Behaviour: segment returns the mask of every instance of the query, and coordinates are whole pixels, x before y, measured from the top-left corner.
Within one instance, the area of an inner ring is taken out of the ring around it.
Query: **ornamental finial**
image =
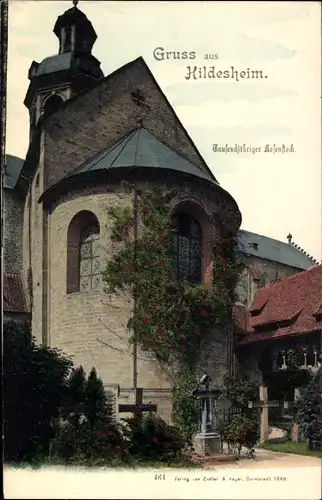
[[[78,1],[79,0],[73,0],[73,4],[76,8],[77,7]]]

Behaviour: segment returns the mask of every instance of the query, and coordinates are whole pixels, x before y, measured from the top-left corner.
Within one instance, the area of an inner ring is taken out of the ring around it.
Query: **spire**
[[[91,23],[87,18],[85,14],[77,8],[78,0],[73,0],[73,6],[60,16],[58,18],[54,27],[54,32],[59,39],[60,44],[59,53],[73,52],[76,51],[90,54],[97,36]]]
[[[92,48],[97,37],[96,32],[84,13],[77,8],[78,0],[72,0],[72,7],[58,17],[53,30],[59,41],[59,53],[48,57],[39,63],[33,61],[29,70],[28,77],[30,82],[24,103],[29,110],[30,118],[30,137],[41,116],[51,114],[61,105],[61,101],[64,101],[93,86],[104,77],[103,73],[100,67],[100,63],[92,53]]]

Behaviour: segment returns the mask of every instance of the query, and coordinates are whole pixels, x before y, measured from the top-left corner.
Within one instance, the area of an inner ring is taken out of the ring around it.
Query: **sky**
[[[132,1],[116,2],[83,0],[77,5],[91,21],[98,36],[92,52],[101,62],[102,71],[106,75],[139,56],[143,57],[172,106],[221,186],[230,192],[237,202],[242,214],[242,228],[287,242],[286,235],[291,232],[294,242],[320,261],[322,257],[321,176],[321,49],[320,2],[148,2]],[[9,4],[8,94],[7,101],[6,153],[23,157],[27,154],[29,121],[28,110],[23,104],[29,82],[27,74],[33,60],[38,62],[58,52],[58,40],[52,30],[58,16],[73,5],[71,1],[12,0]],[[246,70],[262,72],[263,78],[218,78],[187,79],[187,66],[208,67],[215,66],[215,72],[234,69],[239,72]],[[195,52],[196,56],[194,60],[174,59],[157,60],[154,54],[157,47],[167,52]],[[214,152],[214,143],[221,147],[238,145],[259,149],[255,152]],[[266,146],[283,146],[293,146],[294,151],[283,153],[264,152]],[[213,54],[216,59],[205,59],[206,54]]]

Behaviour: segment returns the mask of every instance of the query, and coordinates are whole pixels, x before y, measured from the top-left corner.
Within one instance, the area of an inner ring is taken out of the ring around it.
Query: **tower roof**
[[[38,76],[47,74],[59,71],[67,70],[71,68],[73,57],[73,55],[70,51],[66,53],[58,54],[45,58],[39,65],[36,71],[36,75]]]
[[[53,30],[57,37],[59,37],[62,29],[68,26],[75,26],[84,33],[91,39],[92,44],[96,41],[97,35],[91,23],[83,12],[78,9],[76,5],[66,11],[58,17]]]

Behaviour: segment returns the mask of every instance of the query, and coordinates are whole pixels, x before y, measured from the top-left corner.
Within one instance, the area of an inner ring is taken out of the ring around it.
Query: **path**
[[[234,463],[224,464],[217,464],[210,467],[218,469],[216,468],[246,469],[273,468],[277,469],[288,468],[317,467],[322,467],[322,460],[318,458],[293,454],[276,452],[259,448],[255,449],[255,459],[242,459]]]

